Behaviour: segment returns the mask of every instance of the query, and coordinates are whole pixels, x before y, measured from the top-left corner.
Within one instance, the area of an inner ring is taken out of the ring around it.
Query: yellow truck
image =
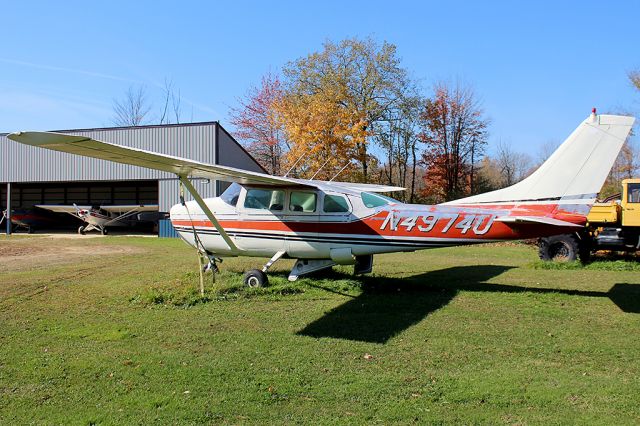
[[[542,260],[562,260],[569,261],[579,259],[584,262],[588,261],[592,253],[599,250],[622,251],[630,253],[634,253],[640,249],[640,179],[624,179],[622,183],[622,193],[608,198],[600,202],[594,203],[587,217],[588,221],[584,229],[574,233],[542,238],[538,240],[539,255]]]

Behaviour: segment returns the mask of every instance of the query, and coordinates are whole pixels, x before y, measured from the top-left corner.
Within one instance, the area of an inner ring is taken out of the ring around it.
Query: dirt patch
[[[124,245],[101,245],[95,244],[85,245],[80,241],[69,242],[51,238],[26,238],[22,239],[0,241],[0,272],[17,271],[46,268],[51,266],[77,262],[99,256],[131,254],[145,252],[142,248]]]

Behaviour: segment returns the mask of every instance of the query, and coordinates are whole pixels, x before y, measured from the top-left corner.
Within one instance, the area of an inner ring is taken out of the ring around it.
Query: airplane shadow
[[[343,304],[333,309],[301,330],[296,334],[316,338],[325,337],[382,344],[425,318],[430,314],[447,305],[460,291],[497,292],[519,293],[530,292],[541,294],[555,293],[587,297],[609,297],[623,312],[640,313],[640,285],[621,283],[616,284],[607,292],[539,288],[485,283],[486,281],[510,269],[509,266],[480,265],[482,266],[462,266],[433,271],[406,278],[362,277],[362,293]]]

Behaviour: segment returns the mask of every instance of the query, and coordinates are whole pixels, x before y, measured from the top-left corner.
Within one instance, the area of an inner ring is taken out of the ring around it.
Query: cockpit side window
[[[244,207],[250,209],[261,209],[273,211],[282,211],[284,207],[285,192],[281,190],[257,189],[248,189],[247,192],[244,203]]]
[[[236,207],[242,187],[236,183],[232,183],[223,193],[220,197],[222,201],[223,201],[231,206]]]

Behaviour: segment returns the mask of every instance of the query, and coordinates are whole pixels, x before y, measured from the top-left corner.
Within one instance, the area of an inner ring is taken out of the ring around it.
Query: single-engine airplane
[[[8,215],[6,210],[2,212],[3,216],[0,220],[0,225],[9,216],[13,228],[17,230],[21,228],[26,230],[30,234],[40,228],[48,227],[56,223],[56,218],[51,214],[37,208],[20,208],[18,209],[12,209],[10,215]]]
[[[339,264],[353,264],[356,273],[371,272],[374,254],[539,237],[565,233],[585,224],[586,216],[633,125],[634,117],[595,114],[595,110],[531,176],[510,187],[437,205],[406,204],[378,194],[404,189],[391,186],[299,179],[253,172],[125,147],[85,137],[43,132],[17,132],[7,136],[14,141],[49,149],[174,173],[195,199],[171,207],[170,219],[181,238],[207,256],[211,267],[216,270],[216,259],[227,256],[271,257],[262,269],[249,270],[244,277],[246,285],[261,286],[267,283],[266,271],[272,264],[282,257],[297,259],[289,277],[292,281],[303,275]],[[189,176],[234,182],[220,197],[203,199],[190,183]]]
[[[79,206],[75,205],[36,205],[36,207],[58,213],[67,213],[83,221],[87,225],[81,225],[78,229],[78,233],[83,235],[87,232],[94,230],[98,231],[103,235],[107,235],[108,232],[107,227],[126,227],[131,226],[136,221],[139,214],[145,212],[158,212],[158,205],[103,205],[98,207],[88,206]]]

